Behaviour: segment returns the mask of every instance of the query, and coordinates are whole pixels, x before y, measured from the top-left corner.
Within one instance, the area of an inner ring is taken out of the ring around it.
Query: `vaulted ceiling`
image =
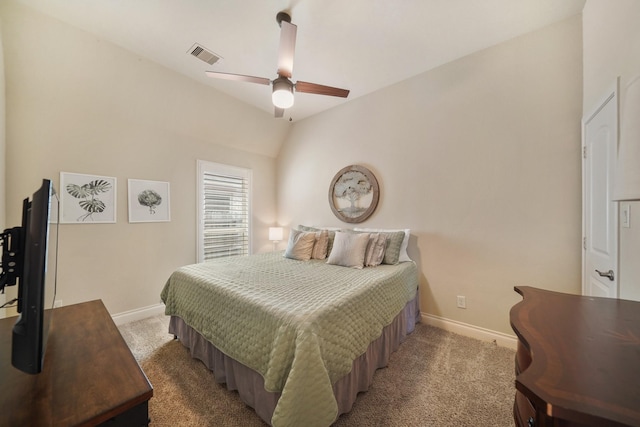
[[[273,79],[276,75],[280,29],[275,18],[278,11],[288,11],[297,27],[297,38],[292,79],[351,89],[347,99],[301,93],[296,93],[295,104],[284,116],[300,120],[477,51],[581,13],[585,0],[268,0],[17,0],[26,5],[86,31],[268,112],[273,113],[270,87],[250,83],[213,79],[205,77],[205,70],[251,75]],[[223,58],[212,66],[189,54],[195,42]]]

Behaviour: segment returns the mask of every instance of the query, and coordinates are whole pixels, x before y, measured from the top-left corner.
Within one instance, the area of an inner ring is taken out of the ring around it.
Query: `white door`
[[[617,153],[618,129],[618,97],[616,84],[602,103],[596,107],[593,113],[582,120],[583,140],[583,279],[582,291],[584,295],[618,298],[618,203],[612,201],[613,179]]]

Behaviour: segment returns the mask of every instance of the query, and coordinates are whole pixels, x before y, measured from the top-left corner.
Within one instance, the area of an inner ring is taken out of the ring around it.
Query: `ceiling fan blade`
[[[267,78],[227,73],[223,73],[210,71],[205,71],[206,75],[210,77],[215,78],[230,80],[247,82],[268,85],[271,83],[271,80]]]
[[[285,21],[280,22],[281,30],[280,43],[278,57],[278,75],[291,78],[292,74],[297,30],[297,26]]]
[[[300,92],[309,93],[332,96],[341,97],[345,98],[348,97],[350,90],[343,89],[301,81],[297,81],[295,84],[295,88],[296,92]]]
[[[284,115],[284,109],[278,107],[274,107],[274,117],[277,118],[282,118]]]

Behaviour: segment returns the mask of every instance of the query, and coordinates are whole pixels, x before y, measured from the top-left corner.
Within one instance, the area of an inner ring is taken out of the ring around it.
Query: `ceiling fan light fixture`
[[[293,85],[291,81],[285,78],[280,77],[274,80],[273,83],[272,101],[274,105],[279,108],[286,109],[292,107],[294,103]]]
[[[284,11],[277,14],[276,19],[281,28],[278,55],[277,79],[272,80],[268,78],[212,71],[206,71],[206,75],[210,77],[229,80],[241,81],[265,85],[272,85],[272,102],[275,107],[273,117],[282,118],[285,110],[291,108],[294,104],[294,92],[298,92],[346,98],[349,94],[349,90],[302,81],[291,82],[296,41],[297,26],[291,23],[291,16]]]

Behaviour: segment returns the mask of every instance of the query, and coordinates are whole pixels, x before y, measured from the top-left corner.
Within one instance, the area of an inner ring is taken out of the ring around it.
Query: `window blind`
[[[202,176],[203,201],[202,206],[203,212],[202,231],[203,255],[204,261],[222,257],[237,255],[249,255],[249,179],[244,176],[238,176],[230,174],[222,174],[209,171],[203,171]]]

